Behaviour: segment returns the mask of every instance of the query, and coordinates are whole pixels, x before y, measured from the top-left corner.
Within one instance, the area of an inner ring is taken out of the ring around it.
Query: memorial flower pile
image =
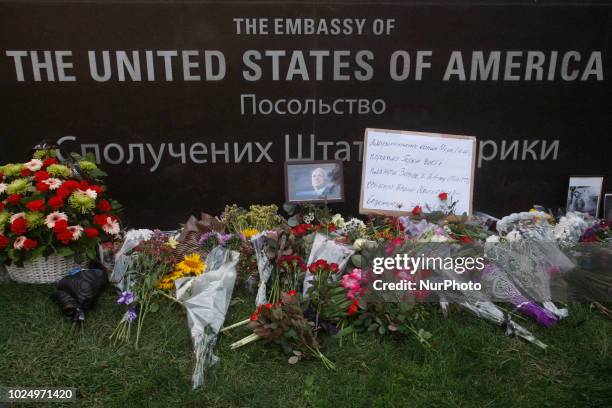
[[[24,262],[56,254],[64,256],[88,257],[92,259],[96,258],[98,242],[102,239],[110,240],[118,238],[120,231],[120,225],[117,216],[120,206],[117,202],[109,198],[101,179],[105,174],[91,161],[84,159],[73,159],[69,162],[61,162],[58,158],[55,150],[37,150],[28,162],[0,166],[0,263],[22,266]]]
[[[129,340],[129,326],[136,321],[138,339],[144,319],[162,299],[176,300],[186,308],[190,327],[199,327],[194,343],[197,371],[212,365],[212,349],[219,333],[243,327],[242,339],[230,344],[233,350],[257,341],[280,345],[292,364],[309,355],[319,359],[328,369],[335,366],[321,352],[320,336],[334,336],[340,343],[348,335],[355,336],[366,333],[382,336],[408,336],[427,349],[434,348],[431,334],[426,328],[429,317],[438,306],[447,314],[452,303],[482,319],[504,327],[507,334],[519,336],[542,348],[547,347],[513,318],[520,312],[542,327],[552,327],[564,318],[565,310],[556,308],[550,295],[550,280],[566,273],[571,264],[560,248],[562,241],[571,241],[572,250],[591,241],[609,242],[609,225],[570,213],[556,224],[552,216],[535,210],[511,215],[492,222],[491,218],[455,216],[453,202],[448,194],[439,193],[440,209],[433,211],[425,206],[404,216],[369,216],[364,220],[331,213],[329,209],[311,205],[283,207],[290,217],[285,219],[275,206],[255,205],[246,210],[235,205],[225,207],[217,228],[199,234],[197,252],[176,257],[171,237],[157,233],[134,249],[135,260],[129,268],[133,285],[119,293],[117,302],[126,310],[115,337]],[[381,276],[373,271],[372,260],[377,257],[429,256],[455,259],[476,254],[486,257],[482,271],[470,266],[458,275],[445,266],[387,267],[383,275],[388,282],[418,284],[429,279],[450,279],[457,284],[453,289],[438,291],[419,288],[402,292],[372,290],[373,282]],[[249,271],[249,282],[256,291],[254,311],[241,321],[222,328],[236,276],[241,274],[242,268]],[[231,275],[218,304],[213,304],[207,291],[214,292],[213,282],[225,281]],[[478,282],[484,289],[476,293],[464,290],[461,284],[470,280]],[[64,217],[55,214],[42,222],[62,225]],[[211,312],[211,316],[201,315],[202,309]],[[193,384],[202,384],[201,374]]]

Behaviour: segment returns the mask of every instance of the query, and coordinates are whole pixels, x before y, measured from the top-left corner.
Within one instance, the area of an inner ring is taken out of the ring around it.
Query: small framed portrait
[[[612,193],[606,193],[604,197],[604,209],[603,218],[604,218],[609,221],[612,221]]]
[[[568,212],[572,211],[575,212],[587,213],[593,217],[597,217],[603,185],[603,177],[599,176],[570,176],[566,207]]]
[[[341,161],[291,161],[285,163],[285,194],[287,203],[322,202],[344,202],[344,190],[343,167]]]

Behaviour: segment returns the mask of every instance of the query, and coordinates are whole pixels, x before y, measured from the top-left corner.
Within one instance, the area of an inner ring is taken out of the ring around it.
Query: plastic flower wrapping
[[[429,351],[436,348],[433,336],[426,328],[432,310],[440,307],[445,314],[467,311],[476,317],[501,327],[504,334],[521,338],[541,348],[547,348],[531,331],[529,324],[551,329],[562,324],[568,310],[560,305],[572,300],[591,301],[608,298],[612,293],[610,270],[612,251],[608,224],[579,213],[570,213],[558,220],[544,212],[532,211],[512,214],[499,220],[485,214],[477,214],[471,218],[454,216],[448,195],[440,194],[443,205],[434,212],[418,206],[402,217],[370,216],[364,219],[334,214],[324,205],[285,206],[287,220],[275,206],[257,205],[246,209],[230,204],[219,218],[203,214],[202,228],[186,223],[183,231],[169,233],[147,230],[129,231],[116,257],[111,280],[117,287],[117,303],[125,312],[112,339],[137,343],[145,320],[152,317],[159,304],[169,300],[179,303],[186,312],[194,353],[193,388],[204,386],[207,373],[219,361],[213,350],[222,332],[234,337],[229,348],[238,350],[258,341],[286,353],[289,365],[312,357],[331,370],[338,365],[325,356],[321,337],[330,335],[339,341],[360,335],[407,336]],[[255,304],[251,313],[226,323],[225,318],[239,280],[245,282],[244,288]],[[378,259],[409,259],[420,259],[424,263],[385,267],[382,272],[376,270]],[[413,290],[376,289],[376,281],[404,288],[413,286]],[[482,259],[481,267],[458,264],[459,259]],[[86,194],[77,198],[79,208],[87,208]],[[56,216],[43,222],[61,222],[62,216]],[[447,263],[425,263],[427,259],[440,259]],[[21,183],[13,183],[10,191],[22,189]],[[61,177],[65,169],[59,168],[53,172]],[[130,334],[135,325],[135,340]]]
[[[204,383],[206,370],[218,362],[218,357],[214,355],[213,350],[216,343],[218,334],[224,322],[227,311],[229,307],[237,275],[236,269],[240,254],[237,252],[218,247],[209,254],[206,260],[209,270],[204,273],[194,277],[179,278],[175,281],[176,289],[176,299],[185,309],[194,348],[195,366],[192,378],[192,388],[200,388]]]

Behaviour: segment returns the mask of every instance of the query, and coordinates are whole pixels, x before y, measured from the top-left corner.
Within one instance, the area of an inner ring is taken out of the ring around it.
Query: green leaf
[[[89,259],[94,260],[97,258],[97,251],[93,248],[87,248],[86,250],[86,254]]]
[[[386,333],[386,331],[384,327],[382,326],[381,325],[378,329],[378,333],[381,335],[385,335]]]
[[[149,308],[149,310],[151,313],[155,313],[159,311],[159,304],[157,303],[152,303]]]
[[[65,257],[70,256],[74,254],[74,252],[70,247],[64,246],[66,247],[62,247],[57,250],[57,255]]]
[[[358,268],[362,268],[363,263],[363,259],[362,255],[358,254],[351,256],[350,261],[351,259],[352,264]]]
[[[368,332],[371,332],[377,330],[379,326],[377,323],[374,323],[370,325],[367,329]]]
[[[336,336],[341,337],[350,334],[354,332],[354,326],[348,326],[336,333]]]
[[[41,246],[33,250],[31,253],[30,259],[35,259],[43,255],[44,252],[46,248],[47,247]]]

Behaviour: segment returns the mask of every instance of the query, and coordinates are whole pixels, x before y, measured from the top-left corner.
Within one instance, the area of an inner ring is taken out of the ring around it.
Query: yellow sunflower
[[[190,275],[192,274],[198,276],[204,272],[206,265],[203,261],[199,253],[193,253],[185,256],[181,262],[176,265],[175,273],[180,273],[184,276]]]
[[[241,232],[245,239],[248,240],[252,237],[258,234],[260,232],[256,229],[252,228],[248,228],[241,231]]]

